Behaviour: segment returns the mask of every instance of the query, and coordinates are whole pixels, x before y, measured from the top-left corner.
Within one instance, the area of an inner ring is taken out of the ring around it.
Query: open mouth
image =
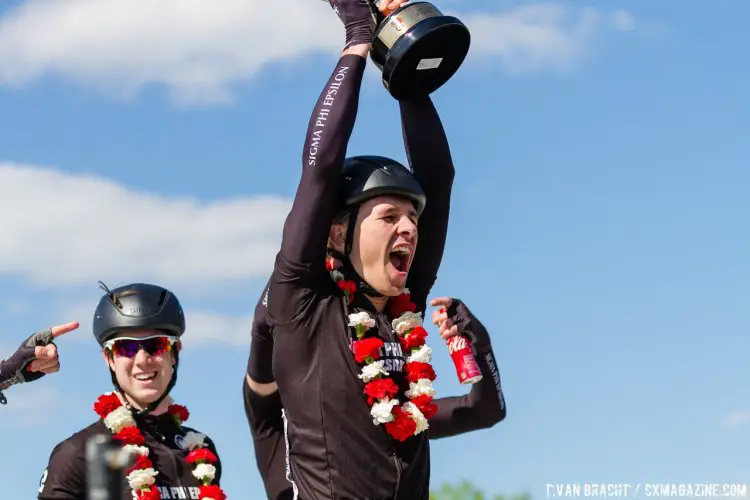
[[[157,375],[156,371],[152,372],[148,372],[140,373],[136,375],[134,375],[134,378],[139,381],[146,382],[150,381],[155,379]]]
[[[388,255],[388,259],[392,266],[399,272],[404,273],[408,272],[409,267],[412,254],[412,248],[408,245],[402,245],[394,248]]]

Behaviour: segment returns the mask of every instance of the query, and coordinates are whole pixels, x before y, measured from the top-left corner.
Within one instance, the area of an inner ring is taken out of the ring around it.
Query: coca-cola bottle
[[[464,335],[458,334],[448,339],[447,344],[449,352],[454,364],[459,380],[461,384],[474,384],[482,379],[482,375],[480,369],[472,351],[470,340]]]

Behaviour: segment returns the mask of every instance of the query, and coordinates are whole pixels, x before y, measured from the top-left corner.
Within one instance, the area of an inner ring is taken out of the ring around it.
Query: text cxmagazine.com
[[[606,483],[572,482],[570,483],[549,483],[545,485],[547,498],[582,497],[611,497],[634,498],[642,497],[653,498],[679,497],[690,498],[750,498],[750,484],[746,483]]]

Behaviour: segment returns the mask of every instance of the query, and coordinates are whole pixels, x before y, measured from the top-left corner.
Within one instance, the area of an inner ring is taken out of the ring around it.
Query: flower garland
[[[114,439],[122,443],[123,449],[134,453],[137,457],[135,463],[125,471],[127,480],[137,500],[161,500],[161,495],[155,484],[155,478],[158,473],[148,457],[150,451],[145,445],[145,438],[138,428],[130,410],[113,391],[100,396],[94,404],[94,410],[102,419],[105,425],[113,434]],[[216,469],[214,465],[218,460],[215,454],[205,447],[203,434],[190,431],[184,436],[182,447],[190,452],[186,455],[186,461],[195,467],[192,473],[202,484],[199,488],[199,500],[226,500],[226,496],[220,486],[211,484],[215,477]],[[189,418],[189,412],[185,406],[173,404],[167,410],[179,426]]]
[[[349,314],[348,326],[353,328],[357,339],[352,342],[355,361],[363,367],[358,377],[365,382],[363,393],[368,398],[374,425],[384,424],[385,430],[395,439],[402,442],[429,428],[428,421],[437,411],[437,407],[432,401],[436,392],[432,385],[436,375],[430,363],[432,350],[425,342],[428,333],[423,327],[422,312],[416,312],[416,306],[411,300],[408,289],[403,294],[389,299],[388,312],[392,319],[392,327],[404,352],[409,353],[404,368],[410,388],[403,394],[410,400],[401,404],[397,396],[399,388],[384,367],[384,361],[379,358],[384,342],[376,336],[366,337],[368,330],[375,327],[375,320],[365,311]],[[326,260],[326,266],[333,279],[346,297],[347,304],[351,303],[357,290],[355,282],[346,279],[338,269],[337,262],[332,256]]]

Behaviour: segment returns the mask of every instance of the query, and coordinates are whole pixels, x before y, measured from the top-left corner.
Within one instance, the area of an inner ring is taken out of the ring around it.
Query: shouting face
[[[393,196],[380,196],[364,202],[359,208],[354,231],[352,247],[350,258],[352,265],[359,275],[374,289],[385,296],[397,296],[404,291],[409,270],[416,250],[418,237],[417,230],[417,212],[409,199]],[[342,224],[333,224],[331,232],[331,240],[338,251],[343,252],[348,224],[345,220]]]

